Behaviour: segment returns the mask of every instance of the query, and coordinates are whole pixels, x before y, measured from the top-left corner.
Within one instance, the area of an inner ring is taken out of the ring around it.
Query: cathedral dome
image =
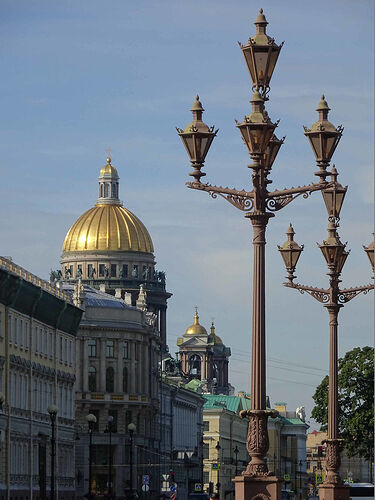
[[[67,234],[63,246],[63,253],[74,252],[109,252],[107,251],[153,253],[154,249],[150,235],[141,221],[131,212],[122,206],[119,196],[119,178],[117,170],[111,163],[111,159],[108,155],[106,165],[100,170],[99,179],[99,197],[95,206],[87,211],[72,225]]]
[[[128,251],[153,253],[154,250],[151,238],[147,230],[141,221],[131,212],[120,205],[104,204],[98,204],[81,215],[68,231],[63,246],[63,252],[112,251]]]
[[[203,326],[199,324],[199,318],[198,313],[196,308],[194,319],[194,324],[187,328],[185,335],[208,335],[206,330]]]

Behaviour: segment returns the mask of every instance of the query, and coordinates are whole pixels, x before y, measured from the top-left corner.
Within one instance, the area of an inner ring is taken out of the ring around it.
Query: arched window
[[[195,354],[193,354],[189,359],[189,371],[190,375],[196,378],[200,378],[201,374],[201,359],[199,355]]]
[[[107,183],[105,183],[104,188],[104,195],[106,198],[109,197],[109,184]]]
[[[96,385],[97,387],[96,380],[96,371],[95,367],[91,366],[90,366],[88,372],[89,370],[88,377],[88,385],[89,391],[94,392],[97,390]]]
[[[113,367],[108,367],[106,370],[106,392],[110,393],[114,392],[114,371]]]
[[[100,187],[100,197],[103,197],[103,185],[101,182]]]
[[[124,367],[123,370],[123,391],[124,393],[128,393],[128,371],[127,367]]]

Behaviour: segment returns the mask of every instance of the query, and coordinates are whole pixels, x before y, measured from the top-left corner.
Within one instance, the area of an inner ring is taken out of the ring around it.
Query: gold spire
[[[198,307],[196,306],[195,305],[195,310],[194,321],[193,325],[192,325],[186,330],[185,335],[208,335],[206,329],[201,325],[199,323]]]
[[[107,148],[106,151],[107,151],[107,155],[106,162],[107,162],[100,171],[99,178],[102,177],[119,177],[118,174],[117,170],[111,163],[111,155],[110,157],[111,148]]]

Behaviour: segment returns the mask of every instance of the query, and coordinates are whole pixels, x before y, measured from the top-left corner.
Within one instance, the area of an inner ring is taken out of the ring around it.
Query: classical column
[[[160,335],[162,346],[165,350],[166,344],[166,306],[161,306],[159,311],[160,319]]]
[[[83,357],[83,372],[81,376],[81,380],[82,386],[80,386],[80,382],[78,379],[77,384],[78,390],[82,390],[82,392],[88,392],[88,351],[87,340],[83,338],[84,339],[77,339],[77,347],[76,351],[77,355],[76,360],[79,365],[80,361]],[[76,373],[79,374],[81,370],[77,367]]]
[[[101,339],[99,341],[99,347],[100,345],[99,351],[100,355],[99,364],[99,391],[104,392],[105,392],[106,364],[106,341]]]
[[[123,361],[122,344],[121,340],[117,340],[117,353],[118,351],[117,360],[117,379],[115,387],[115,391],[121,393],[123,392],[123,368],[124,364]]]
[[[135,350],[135,341],[132,341],[129,343],[130,347],[130,377],[129,381],[130,383],[130,391],[128,391],[132,394],[136,394],[136,378],[137,376],[136,371]]]
[[[206,356],[204,353],[202,357],[201,370],[201,378],[202,380],[207,379],[207,363]]]
[[[142,366],[141,367],[144,374],[143,379],[143,386],[141,390],[142,394],[149,394],[150,390],[152,393],[152,386],[151,388],[149,384],[150,364],[152,367],[152,357],[151,358],[150,356],[151,363],[149,363],[148,358],[148,348],[147,344],[141,344],[141,352],[142,356],[139,358],[142,359]]]

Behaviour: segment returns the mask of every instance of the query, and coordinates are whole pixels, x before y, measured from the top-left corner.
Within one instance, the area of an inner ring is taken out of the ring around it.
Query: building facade
[[[234,491],[233,478],[245,470],[250,459],[246,446],[248,427],[248,420],[240,418],[240,412],[251,408],[251,396],[241,391],[238,396],[216,395],[204,394],[206,401],[203,412],[204,444],[204,487],[206,491],[212,491],[219,494],[221,499],[234,498]],[[308,426],[303,420],[303,412],[287,412],[285,403],[275,403],[275,409],[280,412],[277,418],[269,419],[268,424],[269,449],[267,455],[268,469],[284,480],[283,488],[285,497],[290,499],[299,498],[308,498],[308,484],[306,470],[306,433]],[[268,397],[266,406],[270,408]]]
[[[74,299],[85,311],[79,327],[76,344],[77,374],[75,399],[76,411],[76,430],[77,434],[76,455],[77,498],[82,498],[89,492],[89,441],[87,415],[95,414],[96,420],[92,435],[92,475],[91,490],[97,495],[106,495],[110,482],[118,500],[130,493],[130,462],[134,464],[132,485],[135,490],[140,491],[142,475],[147,474],[151,476],[151,498],[156,498],[159,492],[160,484],[159,472],[155,466],[160,448],[160,430],[157,417],[160,403],[160,381],[158,367],[161,349],[160,336],[156,326],[156,315],[147,311],[146,306],[147,297],[141,286],[136,306],[132,306],[130,297],[126,296],[128,302],[80,283],[80,292],[71,285],[66,283],[62,287],[74,295]],[[135,425],[131,448],[129,424]]]
[[[249,456],[246,446],[248,420],[240,418],[240,411],[250,409],[250,402],[248,398],[238,396],[216,395],[205,394],[205,403],[203,411],[204,447],[203,451],[204,461],[203,477],[205,491],[218,493],[221,499],[234,499],[234,485],[232,479],[246,469],[249,460]]]
[[[69,295],[37,277],[7,259],[0,257],[0,378],[2,403],[0,413],[0,499],[42,499],[49,495],[51,484],[51,420],[47,409],[51,404],[58,407],[56,422],[56,467],[55,484],[56,498],[67,500],[75,498],[74,448],[75,444],[74,410],[75,354],[75,341],[82,310],[74,306]]]
[[[161,465],[160,470],[161,476],[164,480],[161,489],[164,495],[169,493],[171,484],[176,485],[178,500],[187,500],[189,493],[200,492],[202,488],[203,477],[202,473],[203,463],[203,405],[205,401],[200,393],[189,389],[182,381],[177,382],[174,376],[172,381],[164,372],[163,376],[160,413],[159,413],[161,433],[160,461]]]

